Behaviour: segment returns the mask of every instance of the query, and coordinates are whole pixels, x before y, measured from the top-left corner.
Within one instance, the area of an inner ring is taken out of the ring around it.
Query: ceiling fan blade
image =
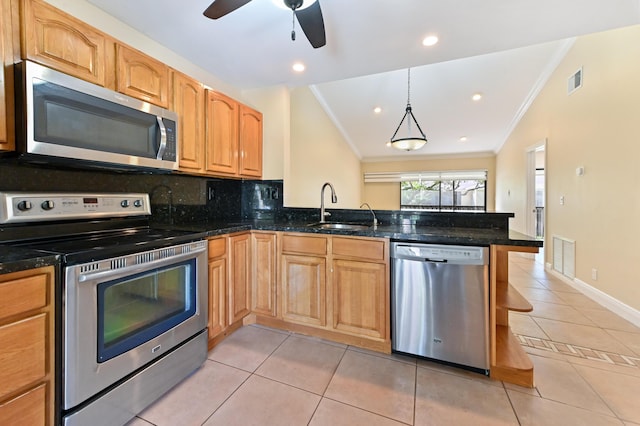
[[[323,18],[319,0],[305,9],[295,11],[296,16],[301,27],[309,41],[314,48],[318,48],[324,46],[326,43],[326,38]]]
[[[217,19],[230,13],[244,5],[250,2],[252,0],[214,0],[212,4],[202,13],[207,17],[213,19]]]

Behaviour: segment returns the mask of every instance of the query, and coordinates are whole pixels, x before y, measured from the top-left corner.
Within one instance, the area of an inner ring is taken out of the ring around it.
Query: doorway
[[[545,159],[545,154],[546,140],[527,149],[527,234],[538,239],[544,239],[545,231],[545,202],[546,196]]]

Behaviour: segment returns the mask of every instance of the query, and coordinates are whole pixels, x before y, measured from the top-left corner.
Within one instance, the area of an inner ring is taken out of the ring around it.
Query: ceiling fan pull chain
[[[296,37],[295,30],[295,9],[292,9],[292,23],[291,40],[294,41],[295,41]]]

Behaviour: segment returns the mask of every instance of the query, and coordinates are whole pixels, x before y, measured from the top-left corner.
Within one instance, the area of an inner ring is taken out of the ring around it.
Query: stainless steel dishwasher
[[[488,247],[479,247],[393,242],[391,246],[392,270],[392,347],[394,351],[417,355],[473,368],[487,374],[490,366],[489,348]]]

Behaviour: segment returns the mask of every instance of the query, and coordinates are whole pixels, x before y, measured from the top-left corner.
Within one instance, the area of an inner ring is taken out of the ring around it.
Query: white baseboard
[[[551,263],[545,263],[545,269],[546,271],[574,288],[591,299],[628,321],[640,328],[640,312],[632,307],[620,301],[600,290],[577,278],[572,279],[564,275],[553,269]]]

